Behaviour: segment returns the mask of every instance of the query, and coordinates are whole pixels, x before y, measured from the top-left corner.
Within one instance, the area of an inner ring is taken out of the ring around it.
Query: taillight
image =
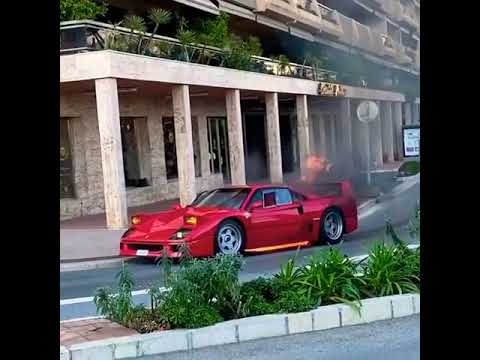
[[[141,223],[141,218],[138,216],[134,216],[131,218],[131,222],[133,225],[137,225]]]

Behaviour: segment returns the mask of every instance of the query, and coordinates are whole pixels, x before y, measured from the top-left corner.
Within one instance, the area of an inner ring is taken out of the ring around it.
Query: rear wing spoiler
[[[302,183],[296,184],[296,188],[303,190],[305,195],[315,198],[320,197],[338,196],[349,197],[354,197],[353,188],[350,181],[344,180],[345,181],[333,182],[328,182],[316,183],[312,184]]]

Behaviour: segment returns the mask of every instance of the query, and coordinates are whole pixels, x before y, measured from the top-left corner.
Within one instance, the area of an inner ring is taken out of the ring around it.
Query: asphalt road
[[[407,241],[412,242],[407,233],[406,224],[412,213],[415,205],[419,198],[419,182],[409,189],[399,194],[390,196],[361,215],[359,222],[359,229],[351,235],[345,236],[344,242],[338,246],[347,256],[354,256],[366,254],[373,243],[382,240],[386,216],[390,217],[393,223],[397,225],[398,233]],[[61,301],[60,318],[62,320],[95,315],[95,308],[90,299],[77,299],[93,296],[95,289],[104,286],[115,287],[115,274],[119,271],[119,266],[111,268],[70,272],[64,272],[60,274],[60,297]],[[279,267],[295,254],[296,250],[249,256],[245,257],[245,265],[240,276],[241,281],[246,281],[259,276],[268,276],[278,271]],[[145,259],[140,259],[129,263],[129,268],[133,275],[135,282],[135,290],[145,289],[155,283],[162,283],[161,269]],[[298,255],[298,264],[305,261],[313,252],[328,248],[324,246],[314,246],[316,247],[301,249]],[[147,295],[139,295],[134,298],[136,303],[147,303]]]
[[[189,352],[179,352],[153,356],[147,356],[140,358],[146,360],[267,360],[271,359],[280,360],[328,360],[415,360],[420,359],[420,317],[416,315],[398,319],[375,322],[370,324],[354,326],[310,333],[286,336],[274,338],[257,340],[243,343],[206,348]]]

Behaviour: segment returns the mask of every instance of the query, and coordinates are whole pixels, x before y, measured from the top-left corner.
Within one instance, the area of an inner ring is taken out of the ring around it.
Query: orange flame
[[[332,165],[326,158],[318,155],[311,155],[307,157],[306,164],[306,175],[302,177],[302,180],[310,184],[314,182],[322,173],[327,173],[331,171]]]

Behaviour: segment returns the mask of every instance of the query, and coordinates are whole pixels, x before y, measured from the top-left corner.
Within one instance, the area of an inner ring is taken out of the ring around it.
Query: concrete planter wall
[[[189,330],[177,330],[161,331],[148,334],[115,338],[72,345],[68,347],[60,347],[60,360],[85,360],[89,359],[106,360],[124,359],[171,352],[197,349],[205,347],[235,343],[257,339],[309,332],[360,324],[402,317],[420,313],[420,294],[403,294],[362,300],[361,315],[345,304],[338,304],[323,306],[308,312],[259,316],[227,321],[207,327]]]

